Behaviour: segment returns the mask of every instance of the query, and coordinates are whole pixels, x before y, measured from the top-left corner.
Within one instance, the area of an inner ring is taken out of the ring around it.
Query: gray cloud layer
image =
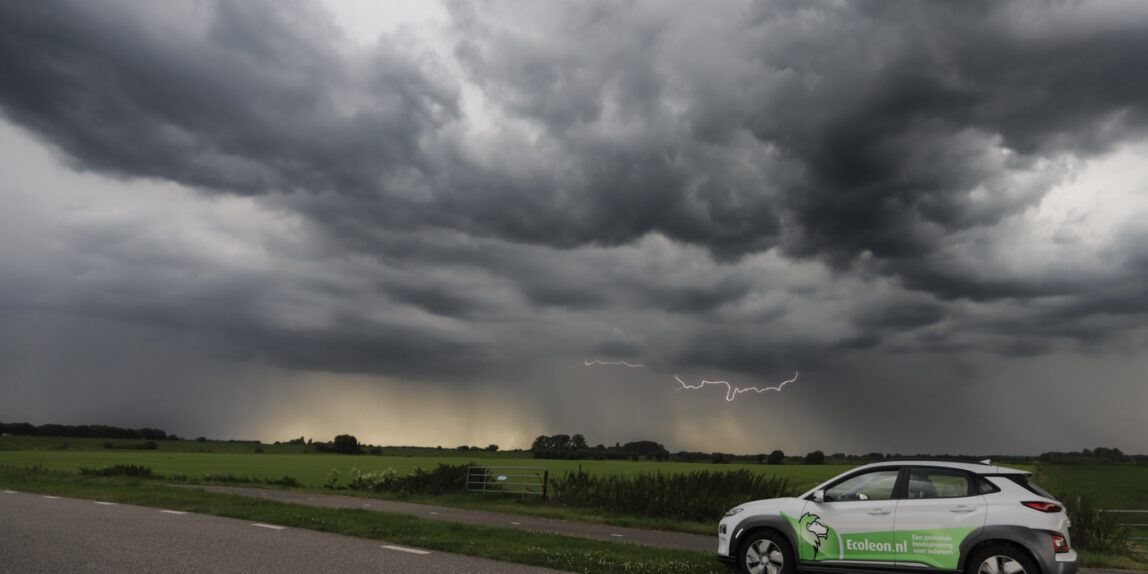
[[[92,288],[58,274],[34,274],[13,258],[0,285],[0,306],[177,327],[231,360],[264,360],[285,368],[442,380],[531,379],[551,361],[592,354],[645,358],[670,370],[718,370],[751,378],[807,370],[831,378],[875,357],[940,356],[958,366],[971,353],[1024,358],[1060,353],[1138,352],[1148,298],[1143,227],[1122,231],[1098,248],[1082,244],[1080,226],[1069,225],[1055,246],[1033,245],[1031,214],[1090,165],[1145,141],[1148,80],[1138,60],[1148,51],[1148,6],[1114,2],[907,2],[607,3],[455,3],[440,47],[408,34],[383,35],[369,47],[350,43],[331,16],[310,2],[213,2],[146,10],[125,2],[60,1],[0,3],[0,112],[56,149],[73,169],[119,180],[176,184],[224,202],[252,198],[263,214],[247,233],[223,224],[225,240],[263,252],[267,266],[248,267],[138,235],[142,218],[123,228],[90,221],[68,225],[58,239],[71,249],[25,254],[65,266],[120,271]],[[28,294],[50,283],[59,296],[47,303]],[[1104,261],[1083,273],[1069,252]],[[172,212],[169,222],[176,229],[187,213]]]

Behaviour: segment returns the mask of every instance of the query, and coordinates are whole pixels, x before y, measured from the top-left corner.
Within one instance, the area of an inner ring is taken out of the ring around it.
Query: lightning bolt
[[[639,363],[631,363],[624,361],[611,361],[591,360],[583,361],[583,366],[593,366],[597,365],[606,366],[623,366],[631,368],[644,368],[644,365]]]
[[[732,402],[739,394],[752,391],[760,394],[769,391],[780,391],[785,385],[796,381],[799,373],[795,372],[795,375],[791,378],[782,382],[776,386],[766,387],[736,387],[726,381],[712,381],[702,380],[698,385],[689,385],[676,375],[673,375],[682,388],[681,390],[695,390],[700,389],[707,385],[725,385],[727,389],[726,402]]]

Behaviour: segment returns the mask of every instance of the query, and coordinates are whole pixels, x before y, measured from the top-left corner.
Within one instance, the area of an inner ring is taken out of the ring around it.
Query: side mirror
[[[813,493],[813,501],[819,503],[825,503],[825,490],[818,490]]]

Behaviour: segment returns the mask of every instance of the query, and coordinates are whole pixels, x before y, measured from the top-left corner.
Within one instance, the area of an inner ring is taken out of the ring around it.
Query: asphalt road
[[[390,545],[383,542],[204,515],[179,513],[150,508],[4,491],[0,493],[0,572],[7,574],[109,573],[241,573],[310,574],[330,572],[349,573],[357,572],[419,574],[463,572],[470,574],[553,574],[559,571]]]

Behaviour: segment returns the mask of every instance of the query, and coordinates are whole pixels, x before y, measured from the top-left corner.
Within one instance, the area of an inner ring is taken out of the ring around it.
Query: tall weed
[[[79,468],[82,475],[107,477],[114,476],[127,476],[143,478],[162,478],[162,476],[154,473],[150,467],[141,465],[129,464],[119,464],[97,468]]]
[[[392,468],[376,473],[363,473],[357,469],[352,469],[351,478],[346,489],[375,492],[388,492],[412,494],[444,494],[465,491],[469,465],[453,465],[439,464],[435,469],[428,471],[417,468],[406,476],[397,476]],[[343,488],[336,486],[338,479],[337,470],[333,469],[325,486],[332,489]]]
[[[793,489],[785,478],[768,477],[745,470],[721,472],[699,471],[683,474],[644,473],[632,476],[596,475],[580,470],[551,480],[553,499],[557,502],[571,506],[605,510],[651,517],[707,522],[717,520],[728,509],[744,501],[793,495]]]
[[[1070,530],[1071,541],[1075,548],[1105,554],[1125,554],[1131,550],[1130,532],[1128,528],[1120,525],[1117,516],[1112,513],[1101,512],[1092,493],[1080,494],[1070,492],[1056,495],[1058,499],[1063,502],[1072,523]]]

